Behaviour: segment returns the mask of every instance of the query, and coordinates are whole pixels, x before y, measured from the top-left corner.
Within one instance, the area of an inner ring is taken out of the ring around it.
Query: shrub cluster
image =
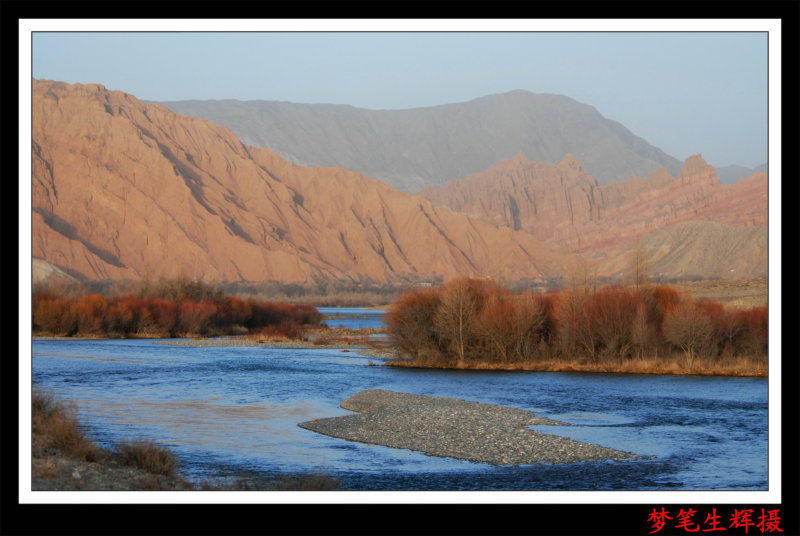
[[[761,357],[767,355],[767,307],[758,307],[748,310],[725,309],[719,302],[697,300],[666,285],[633,287],[609,286],[599,289],[585,288],[546,294],[527,292],[514,293],[490,281],[460,278],[438,287],[415,290],[402,294],[385,317],[390,336],[396,348],[415,364],[433,366],[468,366],[472,364],[515,364],[557,359],[600,365],[623,362],[637,358],[672,358],[679,355],[687,366],[692,366],[697,358],[717,362],[742,357]]]
[[[263,302],[218,295],[199,294],[200,300],[192,299],[189,294],[175,294],[164,297],[133,295],[105,297],[99,294],[91,294],[75,297],[57,295],[51,292],[41,292],[33,295],[32,308],[34,332],[68,336],[79,335],[121,337],[136,336],[171,337],[182,335],[228,335],[267,330],[272,334],[298,336],[305,325],[319,326],[322,316],[313,306]]]
[[[76,405],[58,401],[51,392],[35,388],[32,392],[32,432],[44,438],[48,444],[74,458],[90,462],[102,461],[108,457],[108,453],[87,439],[86,433],[79,423]]]

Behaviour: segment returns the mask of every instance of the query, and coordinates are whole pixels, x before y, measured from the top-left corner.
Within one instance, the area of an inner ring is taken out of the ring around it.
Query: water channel
[[[758,378],[523,372],[420,370],[381,366],[382,359],[336,349],[167,346],[151,340],[63,340],[34,340],[31,345],[33,385],[48,388],[60,398],[76,402],[91,439],[109,448],[123,439],[150,438],[170,448],[181,460],[181,472],[198,482],[221,475],[323,473],[339,479],[343,490],[768,490],[768,379]],[[324,436],[296,426],[302,421],[350,413],[338,406],[344,399],[364,389],[383,389],[441,397],[449,397],[525,409],[571,425],[535,429],[650,457],[646,460],[552,465],[497,466],[429,456],[413,451],[356,443]],[[327,322],[333,327],[380,327],[380,312],[358,309],[322,310],[339,318]]]

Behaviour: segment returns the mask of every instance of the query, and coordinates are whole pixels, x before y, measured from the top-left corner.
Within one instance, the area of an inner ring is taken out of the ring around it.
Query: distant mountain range
[[[578,258],[555,251],[528,234],[504,229],[432,206],[430,202],[343,168],[299,167],[270,151],[243,145],[228,128],[217,126],[206,120],[177,115],[160,105],[142,103],[131,95],[96,85],[69,85],[61,82],[33,81],[33,116],[33,256],[79,278],[114,279],[184,275],[219,281],[271,281],[306,283],[334,280],[353,282],[399,283],[446,280],[460,275],[510,279],[550,277],[573,269]]]
[[[162,105],[142,102],[125,92],[108,90],[102,86],[34,80],[32,100],[32,240],[35,274],[68,274],[79,279],[116,279],[184,275],[222,282],[238,281],[408,283],[444,281],[457,276],[490,277],[505,281],[559,279],[591,263],[600,275],[617,276],[624,270],[625,252],[637,237],[644,239],[662,277],[751,277],[766,274],[767,175],[755,173],[735,186],[719,185],[714,169],[697,156],[670,168],[663,166],[647,175],[604,184],[591,175],[577,155],[562,156],[550,162],[532,162],[522,154],[494,161],[482,172],[412,195],[344,167],[309,167],[292,164],[273,150],[244,144],[230,129],[203,119],[176,114]],[[472,131],[464,121],[455,129],[439,114],[440,132]],[[635,152],[610,141],[607,147],[636,161]],[[516,91],[511,96],[525,101],[532,95]],[[376,134],[364,124],[362,136],[369,138]]]
[[[302,166],[340,166],[383,181],[399,190],[416,193],[426,186],[436,186],[486,170],[501,160],[521,154],[531,161],[558,162],[567,154],[573,154],[601,185],[636,175],[645,176],[664,166],[673,175],[680,170],[681,162],[636,136],[618,122],[605,118],[594,108],[562,95],[517,91],[487,96],[467,102],[403,110],[372,110],[332,104],[300,104],[286,102],[221,100],[161,102],[169,109],[179,114],[209,119],[216,124],[229,127],[244,144],[271,149],[284,158]]]
[[[743,166],[735,165],[722,166],[715,168],[721,184],[734,184],[743,178],[749,177],[752,173],[759,172],[768,174],[768,162],[751,169]]]

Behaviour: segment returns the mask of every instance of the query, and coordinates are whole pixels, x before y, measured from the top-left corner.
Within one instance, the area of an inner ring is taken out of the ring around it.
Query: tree
[[[628,288],[616,286],[602,289],[591,296],[583,306],[586,312],[585,320],[588,324],[591,338],[595,341],[595,346],[600,350],[604,358],[618,357],[622,359],[627,358],[634,344],[632,330],[635,324],[639,299],[639,293]]]
[[[663,319],[663,333],[666,340],[682,349],[691,368],[698,351],[708,346],[712,341],[714,329],[711,321],[692,299],[685,299],[668,311]]]
[[[419,360],[422,354],[432,351],[438,347],[434,325],[434,319],[440,303],[438,292],[432,288],[426,288],[403,293],[384,317],[385,322],[395,345],[405,354],[411,356],[412,360]]]
[[[637,238],[630,252],[630,264],[632,284],[638,289],[647,282],[650,278],[652,266],[644,241],[637,234]]]
[[[492,292],[481,312],[475,318],[475,334],[488,357],[493,357],[496,361],[505,362],[513,361],[522,362],[529,360],[543,335],[546,318],[546,313],[539,297],[531,292],[517,295],[507,292]]]
[[[440,339],[450,351],[456,355],[459,365],[464,365],[466,352],[473,336],[473,327],[475,318],[481,309],[484,296],[481,282],[467,278],[461,278],[451,281],[440,289],[440,305],[434,317],[434,324]]]

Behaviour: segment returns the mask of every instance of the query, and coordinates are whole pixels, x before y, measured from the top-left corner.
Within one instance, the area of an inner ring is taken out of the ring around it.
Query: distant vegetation
[[[323,316],[312,306],[263,301],[226,296],[217,287],[185,278],[174,278],[155,282],[143,281],[135,288],[128,288],[124,294],[110,295],[84,293],[74,287],[35,288],[32,301],[33,333],[63,336],[146,337],[209,336],[255,334],[267,336],[298,337],[306,326],[320,326]]]
[[[385,317],[393,344],[411,366],[467,368],[500,368],[542,370],[592,370],[629,372],[696,373],[746,375],[767,375],[768,326],[766,305],[746,310],[725,308],[718,302],[693,298],[666,285],[583,287],[552,293],[512,292],[491,281],[461,278],[440,286],[410,291],[401,295]]]

